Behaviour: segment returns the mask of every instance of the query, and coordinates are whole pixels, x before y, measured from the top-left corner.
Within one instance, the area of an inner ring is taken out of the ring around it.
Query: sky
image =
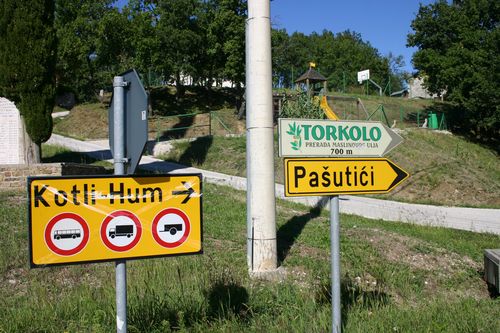
[[[273,28],[285,29],[290,34],[297,31],[308,35],[313,32],[321,33],[324,29],[337,33],[349,30],[360,33],[363,40],[370,43],[383,56],[387,56],[391,52],[396,56],[403,55],[405,63],[404,71],[414,72],[411,62],[412,55],[417,48],[406,48],[407,35],[412,32],[410,25],[418,11],[420,3],[427,5],[436,1],[434,0],[351,0],[346,1],[328,0],[272,0],[271,5],[271,21]]]

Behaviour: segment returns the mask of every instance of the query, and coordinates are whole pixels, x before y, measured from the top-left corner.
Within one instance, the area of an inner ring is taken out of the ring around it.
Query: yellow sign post
[[[52,265],[106,261],[186,254],[197,254],[202,252],[202,203],[201,174],[185,174],[179,175],[129,176],[73,177],[28,177],[29,199],[30,255],[32,267]]]
[[[336,159],[326,158],[285,158],[285,196],[308,196],[350,194],[387,193],[408,177],[408,173],[386,158],[350,158],[346,159],[340,158]]]

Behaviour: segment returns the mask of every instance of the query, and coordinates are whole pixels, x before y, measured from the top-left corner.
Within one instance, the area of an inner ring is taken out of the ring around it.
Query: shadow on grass
[[[209,150],[213,143],[213,136],[206,136],[204,137],[199,137],[189,143],[189,145],[182,154],[177,161],[166,160],[169,162],[177,163],[185,166],[189,166],[202,165],[205,161]]]
[[[172,128],[167,130],[163,132],[159,139],[163,141],[163,140],[176,139],[184,138],[185,137],[188,130],[194,123],[195,116],[193,115],[188,115],[190,116],[185,116],[179,117],[179,121]]]
[[[185,86],[185,91],[181,98],[175,96],[175,88],[171,87],[153,88],[150,92],[150,96],[155,114],[165,116],[186,114],[196,112],[207,112],[214,109],[218,109],[222,108],[226,105],[236,105],[237,98],[241,93],[235,88],[210,88],[195,86]]]
[[[212,286],[207,295],[209,303],[208,315],[210,319],[221,319],[228,318],[234,315],[240,319],[245,319],[248,317],[249,313],[247,305],[249,298],[247,290],[240,285],[234,282],[218,281]]]
[[[146,173],[166,173],[185,168],[201,165],[205,162],[208,152],[213,142],[213,137],[209,136],[204,137],[200,137],[190,142],[189,145],[178,159],[168,158],[163,161],[165,162],[155,162],[141,165],[141,169]],[[150,152],[153,148],[149,148]],[[151,147],[155,144],[153,143]]]
[[[277,232],[278,261],[280,265],[285,259],[294,243],[301,233],[306,224],[311,220],[319,216],[323,208],[327,203],[329,199],[328,197],[323,197],[315,206],[310,209],[308,213],[300,216],[295,216],[282,225]]]
[[[370,310],[385,306],[390,304],[390,297],[387,293],[383,292],[379,286],[373,288],[373,290],[367,290],[361,286],[357,285],[349,276],[342,278],[340,287],[341,291],[341,318],[342,326],[345,327],[349,317],[349,312],[353,307],[357,307]],[[317,302],[324,305],[332,303],[331,285],[331,281],[330,281],[319,286],[319,288],[315,295]]]
[[[190,296],[184,292],[182,282],[175,282],[173,288],[180,288],[182,297],[175,299],[171,296],[164,297],[169,294],[169,290],[159,291],[148,288],[138,291],[129,303],[128,319],[130,332],[160,332],[183,331],[201,322],[206,323],[210,326],[211,322],[217,323],[222,320],[236,318],[245,322],[252,315],[247,306],[249,298],[247,290],[238,283],[230,276],[223,274],[216,277],[204,294],[206,302],[190,300]]]
[[[60,152],[48,157],[42,157],[42,163],[72,163],[89,165],[102,166],[105,168],[104,173],[112,173],[111,169],[104,167],[102,160],[112,159],[111,153],[107,149],[102,151],[97,151],[85,154],[83,153],[67,151]]]
[[[149,332],[153,330],[158,331],[158,330],[168,332],[191,326],[202,317],[199,309],[193,303],[189,308],[171,306],[164,297],[147,290],[142,297],[133,298],[129,303],[128,318],[128,330],[131,332]]]

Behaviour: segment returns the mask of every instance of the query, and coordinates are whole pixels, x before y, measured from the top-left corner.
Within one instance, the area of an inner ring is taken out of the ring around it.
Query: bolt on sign
[[[386,158],[339,158],[335,159],[327,158],[285,158],[285,196],[312,196],[346,194],[356,194],[387,193],[408,177],[408,173]]]
[[[340,121],[305,119],[287,119],[281,118],[279,121],[279,155],[289,157],[382,157],[404,140],[399,135],[385,125],[379,122],[369,121]]]
[[[183,174],[179,175],[70,177],[28,177],[29,203],[29,217],[30,259],[31,267],[77,263],[112,261],[119,259],[134,259],[185,254],[202,254],[202,174]]]

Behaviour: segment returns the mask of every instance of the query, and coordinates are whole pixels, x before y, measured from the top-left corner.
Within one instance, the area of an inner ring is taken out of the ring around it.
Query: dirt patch
[[[6,272],[4,276],[0,281],[0,285],[2,290],[9,290],[10,295],[19,296],[23,296],[27,294],[28,286],[28,270],[23,268],[14,268]]]
[[[300,256],[306,258],[310,258],[324,260],[330,260],[329,253],[327,251],[313,247],[299,244],[300,245],[293,246],[291,250],[292,253],[295,253]]]
[[[351,231],[354,234],[370,243],[383,257],[392,262],[398,262],[406,264],[412,268],[434,272],[439,271],[446,274],[453,273],[458,268],[472,268],[478,270],[482,267],[468,256],[461,256],[417,239],[377,229],[356,229]]]
[[[435,246],[427,242],[402,235],[378,229],[369,229],[358,228],[349,230],[349,234],[364,240],[369,243],[382,257],[390,262],[408,265],[413,271],[424,271],[423,292],[430,297],[456,297],[466,296],[476,299],[488,299],[487,289],[480,276],[481,264],[468,257]],[[365,280],[369,284],[371,279],[359,278],[360,283]]]

